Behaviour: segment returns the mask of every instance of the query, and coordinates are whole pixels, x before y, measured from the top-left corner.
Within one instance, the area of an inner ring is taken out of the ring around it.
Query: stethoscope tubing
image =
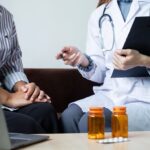
[[[108,2],[104,8],[102,15],[99,19],[99,23],[98,21],[99,25],[100,38],[102,45],[102,50],[105,51],[111,51],[113,49],[115,42],[115,34],[113,20],[111,16],[109,14],[105,13],[108,5],[110,4]],[[111,25],[112,29],[113,37],[113,41],[110,49],[105,49],[104,44],[104,43],[102,35],[102,24],[105,19],[105,18],[109,18],[108,19]]]

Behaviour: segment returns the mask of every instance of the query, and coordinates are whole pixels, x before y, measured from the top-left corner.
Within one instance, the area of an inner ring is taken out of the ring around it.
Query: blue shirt
[[[133,0],[118,0],[118,4],[120,8],[122,15],[124,19],[125,21],[129,12],[132,1]]]

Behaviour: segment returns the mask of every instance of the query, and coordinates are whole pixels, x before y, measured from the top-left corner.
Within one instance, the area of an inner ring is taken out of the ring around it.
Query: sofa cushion
[[[78,71],[79,70],[73,69],[50,69],[32,68],[24,68],[25,72],[30,82],[34,82],[51,97],[52,102],[55,107],[57,111],[57,112],[61,112],[66,108],[69,103],[85,97],[89,96],[93,94],[93,90],[92,89],[93,85],[98,85],[97,83],[89,81],[83,78]]]

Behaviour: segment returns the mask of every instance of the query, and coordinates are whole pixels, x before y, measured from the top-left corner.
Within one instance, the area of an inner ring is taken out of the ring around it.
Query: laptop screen
[[[0,104],[0,149],[10,149],[11,147],[10,141],[9,137],[6,123],[3,112]]]

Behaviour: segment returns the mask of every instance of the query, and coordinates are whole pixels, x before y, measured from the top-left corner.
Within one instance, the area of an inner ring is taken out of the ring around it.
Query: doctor
[[[150,57],[139,53],[137,50],[130,49],[122,50],[124,43],[132,25],[136,16],[149,16],[150,8],[150,0],[100,0],[97,8],[92,14],[89,21],[88,28],[88,32],[86,54],[83,53],[75,47],[64,47],[57,55],[57,59],[63,59],[64,63],[68,65],[77,66],[79,71],[82,75],[86,79],[100,83],[103,83],[103,85],[98,87],[93,87],[94,95],[77,101],[69,105],[69,107],[62,113],[61,120],[64,132],[87,132],[87,114],[89,107],[94,106],[103,106],[105,110],[106,126],[106,131],[110,131],[110,125],[111,111],[113,106],[118,105],[124,105],[127,107],[129,123],[129,130],[150,130],[150,78],[143,77],[141,78],[137,77],[125,78],[111,78],[112,72],[114,68],[124,70],[138,66],[145,66],[148,70],[150,67]],[[104,14],[108,14],[110,17],[106,16],[102,18],[101,23],[101,30],[99,33],[99,20]],[[113,25],[111,23],[110,16],[111,17]]]

